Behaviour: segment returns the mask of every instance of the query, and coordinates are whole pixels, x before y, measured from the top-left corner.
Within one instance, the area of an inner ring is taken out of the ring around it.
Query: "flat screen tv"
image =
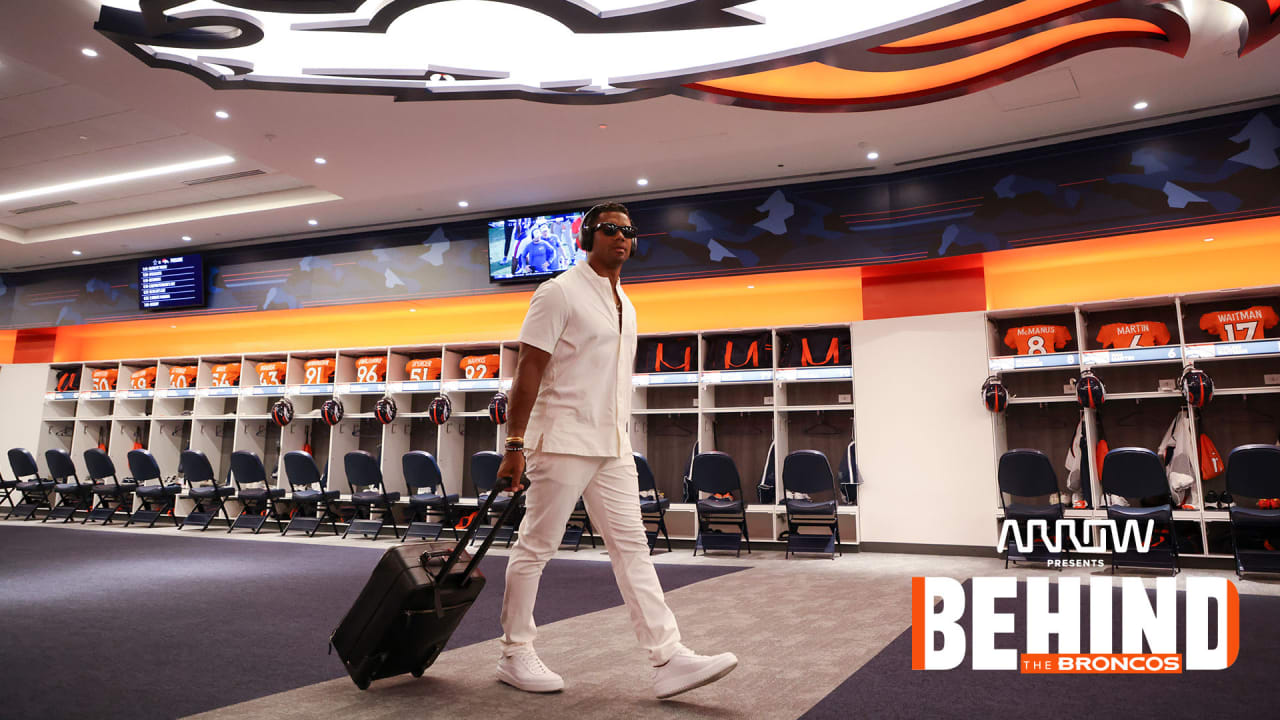
[[[191,307],[203,307],[206,303],[205,280],[202,256],[195,254],[152,258],[139,261],[139,307],[144,310],[160,310]]]
[[[582,223],[583,212],[561,214],[550,214],[493,221],[489,223],[489,264],[491,281],[497,282],[545,279],[564,271],[586,258],[586,254],[578,248],[577,235]]]

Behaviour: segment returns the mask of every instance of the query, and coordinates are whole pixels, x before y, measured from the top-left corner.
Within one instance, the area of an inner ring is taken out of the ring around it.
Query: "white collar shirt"
[[[525,434],[526,447],[533,450],[596,457],[622,457],[632,453],[628,429],[631,411],[632,377],[636,347],[636,311],[619,282],[616,292],[622,304],[621,328],[610,279],[599,275],[584,261],[557,277],[542,284],[534,294],[518,340],[551,354]]]

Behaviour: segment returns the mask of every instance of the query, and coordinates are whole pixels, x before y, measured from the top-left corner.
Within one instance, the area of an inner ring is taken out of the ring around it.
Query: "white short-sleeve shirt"
[[[518,340],[551,354],[525,435],[526,447],[534,450],[586,456],[621,457],[632,453],[628,427],[631,412],[632,376],[636,346],[636,311],[619,283],[617,292],[622,304],[622,325],[619,320],[610,279],[599,275],[584,261],[557,277],[542,284],[534,294]]]

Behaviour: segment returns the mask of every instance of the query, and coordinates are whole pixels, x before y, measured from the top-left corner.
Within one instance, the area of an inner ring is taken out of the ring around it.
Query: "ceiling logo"
[[[560,104],[599,104],[631,101],[672,94],[748,107],[815,112],[866,110],[922,104],[982,90],[1086,52],[1113,47],[1137,47],[1183,56],[1189,44],[1190,28],[1176,4],[1137,0],[1049,0],[1044,2],[903,0],[888,3],[776,0],[387,0],[113,0],[104,3],[94,28],[150,66],[185,71],[215,88],[383,95],[402,101],[514,98]],[[1267,0],[1234,0],[1247,14],[1242,23],[1242,54],[1273,36]]]

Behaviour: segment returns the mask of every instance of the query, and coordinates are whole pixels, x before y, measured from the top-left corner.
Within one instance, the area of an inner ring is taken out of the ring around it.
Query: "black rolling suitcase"
[[[445,542],[428,542],[398,545],[384,554],[352,607],[331,635],[330,646],[336,651],[354,682],[361,689],[367,689],[371,681],[408,673],[419,678],[442,651],[463,617],[485,586],[485,579],[477,567],[497,533],[490,533],[473,557],[465,551],[481,522],[472,522],[457,545]],[[518,505],[524,490],[514,495],[495,527],[502,526]],[[479,518],[485,517],[498,493],[491,491],[477,514]]]

